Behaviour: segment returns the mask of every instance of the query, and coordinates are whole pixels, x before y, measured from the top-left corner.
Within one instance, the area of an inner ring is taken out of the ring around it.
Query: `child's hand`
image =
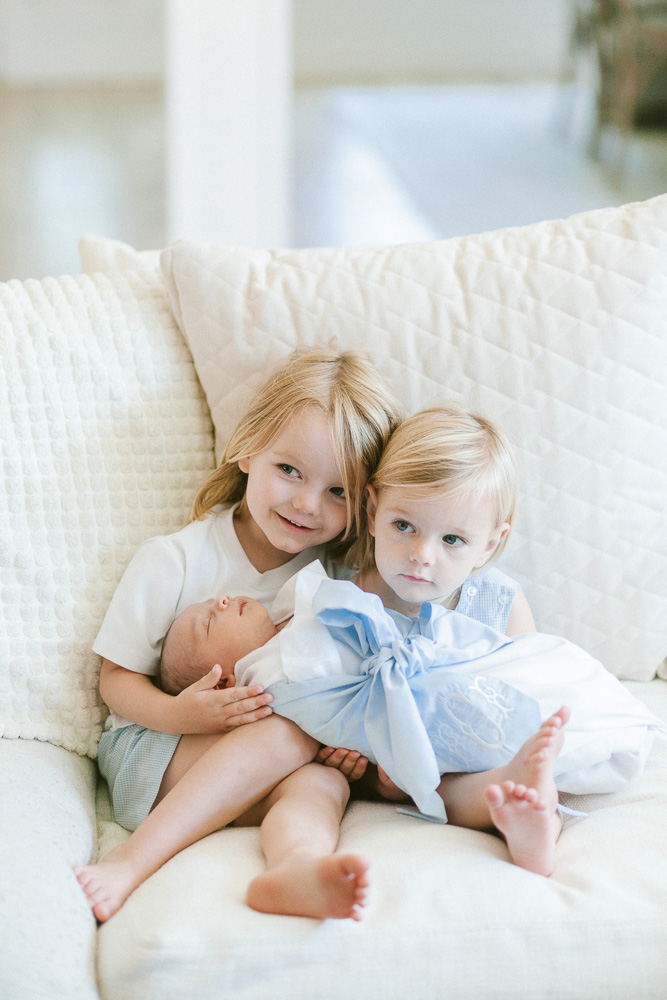
[[[265,693],[262,686],[218,688],[223,668],[216,664],[210,672],[175,696],[173,704],[177,728],[173,730],[182,734],[227,733],[238,727],[265,718],[273,712],[268,703],[274,698],[271,694]]]
[[[355,781],[362,777],[368,764],[368,759],[356,751],[350,751],[342,748],[322,747],[316,756],[315,761],[327,766],[339,769],[350,782]]]

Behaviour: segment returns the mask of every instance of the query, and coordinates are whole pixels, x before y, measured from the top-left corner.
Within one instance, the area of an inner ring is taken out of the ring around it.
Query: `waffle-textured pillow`
[[[650,679],[667,653],[667,537],[665,511],[667,491],[667,196],[642,203],[585,213],[568,219],[440,242],[388,247],[267,252],[181,241],[162,253],[162,266],[176,318],[190,346],[214,418],[218,454],[233,425],[265,375],[296,347],[330,341],[367,348],[411,411],[442,399],[457,399],[499,421],[516,445],[523,487],[519,523],[502,566],[522,583],[541,630],[564,635],[587,649],[620,677]]]
[[[0,499],[0,736],[50,741],[81,754],[94,755],[105,712],[97,694],[99,659],[90,648],[121,572],[144,537],[175,530],[184,524],[196,487],[213,465],[212,430],[208,411],[189,352],[173,319],[161,277],[131,272],[0,284],[0,424],[3,445]]]

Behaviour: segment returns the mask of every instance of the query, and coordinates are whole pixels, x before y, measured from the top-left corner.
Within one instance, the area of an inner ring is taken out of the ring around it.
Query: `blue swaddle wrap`
[[[339,654],[342,671],[329,675],[304,676],[303,668],[294,672],[303,679],[289,680],[269,686],[274,711],[293,720],[298,726],[325,745],[357,750],[384,769],[392,781],[407,792],[423,813],[445,818],[444,806],[437,790],[442,772],[483,771],[507,762],[541,723],[538,701],[498,679],[456,671],[456,665],[467,664],[512,642],[510,638],[468,617],[427,603],[415,619],[386,610],[377,596],[366,593],[350,582],[323,579],[309,599],[311,614],[324,625]],[[294,648],[285,629],[282,656],[289,662]],[[317,649],[308,650],[314,663],[317,659]],[[303,646],[296,655],[304,657]]]

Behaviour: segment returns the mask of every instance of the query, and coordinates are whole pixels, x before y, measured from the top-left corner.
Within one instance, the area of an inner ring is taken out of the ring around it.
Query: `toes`
[[[92,871],[88,866],[73,866],[73,871],[80,885],[84,890],[90,884],[92,877]]]
[[[113,914],[111,906],[106,902],[102,902],[92,907],[96,919],[101,923],[106,922]]]
[[[502,789],[498,784],[490,784],[485,790],[485,798],[490,808],[497,809],[501,807],[505,801],[505,797],[503,793],[504,785]],[[507,782],[504,784],[511,784],[511,782]]]

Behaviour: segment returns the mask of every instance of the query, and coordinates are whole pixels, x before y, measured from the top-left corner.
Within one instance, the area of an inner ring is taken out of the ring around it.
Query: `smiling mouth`
[[[303,532],[309,532],[315,529],[306,525],[301,524],[290,519],[276,512],[278,516],[285,524],[290,526],[290,527]]]

